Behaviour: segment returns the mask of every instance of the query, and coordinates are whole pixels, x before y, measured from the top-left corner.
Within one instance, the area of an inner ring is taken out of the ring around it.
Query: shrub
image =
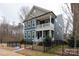
[[[20,44],[26,44],[26,41],[24,39],[20,41]]]
[[[52,38],[49,36],[47,36],[43,41],[45,47],[50,47],[52,42]]]

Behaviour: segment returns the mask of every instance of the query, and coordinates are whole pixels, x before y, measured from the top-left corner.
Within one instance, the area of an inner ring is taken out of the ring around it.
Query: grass
[[[55,53],[59,51],[60,49],[61,51],[61,46],[59,45],[57,46],[56,46],[52,48],[51,47],[48,51],[48,53]]]
[[[53,54],[57,54],[61,55],[62,53],[62,47],[64,47],[62,46],[67,47],[67,45],[57,45],[58,46],[54,46],[54,47],[49,49],[47,52]]]

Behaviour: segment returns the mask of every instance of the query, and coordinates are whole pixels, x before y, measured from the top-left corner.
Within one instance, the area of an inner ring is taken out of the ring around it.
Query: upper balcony
[[[54,30],[54,21],[56,17],[51,13],[47,13],[49,14],[45,14],[35,18],[24,23],[26,24],[25,29],[36,29],[36,31],[47,30]]]
[[[45,24],[41,24],[37,25],[36,30],[36,31],[47,30],[54,30],[54,24],[50,23],[43,23]]]

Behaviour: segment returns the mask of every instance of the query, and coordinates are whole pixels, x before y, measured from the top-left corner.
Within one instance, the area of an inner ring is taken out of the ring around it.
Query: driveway
[[[8,50],[0,48],[0,56],[24,56],[24,55],[17,53],[13,51]]]

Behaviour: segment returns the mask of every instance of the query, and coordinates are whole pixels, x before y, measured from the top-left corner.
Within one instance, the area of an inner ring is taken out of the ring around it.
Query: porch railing
[[[37,28],[42,28],[49,27],[53,27],[54,29],[54,24],[51,23],[51,26],[50,23],[45,23],[43,24],[37,25]]]

